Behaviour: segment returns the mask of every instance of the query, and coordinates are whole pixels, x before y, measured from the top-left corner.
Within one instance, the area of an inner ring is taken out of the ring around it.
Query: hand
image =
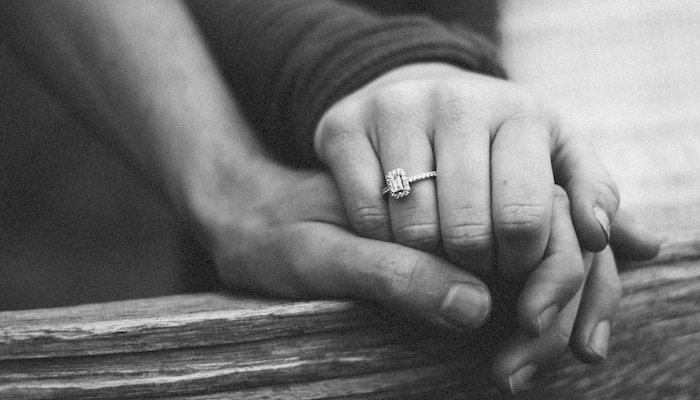
[[[497,383],[501,389],[515,393],[527,387],[532,376],[540,367],[556,360],[566,351],[570,343],[577,351],[576,355],[585,362],[600,362],[606,357],[611,322],[621,295],[620,282],[610,248],[596,254],[580,251],[569,213],[569,202],[563,189],[556,187],[553,204],[552,227],[544,258],[526,280],[524,287],[517,300],[517,315],[522,329],[518,331],[513,339],[497,352],[494,364],[494,373]],[[571,286],[572,281],[580,281],[578,286]],[[507,291],[503,294],[506,298],[513,295]]]
[[[440,257],[394,243],[362,238],[351,232],[333,178],[326,174],[291,170],[269,163],[260,163],[250,166],[256,178],[233,186],[226,171],[212,170],[193,181],[199,186],[191,201],[194,218],[215,261],[222,280],[231,287],[255,290],[265,294],[303,299],[332,298],[366,299],[411,317],[424,320],[442,327],[461,331],[474,329],[482,324],[490,314],[491,300],[488,289],[479,279]],[[227,163],[215,162],[218,167]]]
[[[488,275],[493,273],[492,254],[498,254],[497,266],[500,275],[515,281],[523,281],[543,257],[550,234],[554,182],[564,187],[572,200],[572,216],[578,239],[587,251],[600,251],[607,245],[610,225],[618,206],[618,190],[596,157],[575,135],[562,127],[556,115],[512,83],[473,73],[445,64],[427,63],[405,66],[389,72],[338,102],[326,112],[316,131],[315,148],[321,159],[328,164],[338,184],[352,227],[364,237],[395,242],[419,249],[433,251],[444,250],[453,261],[473,272]],[[436,169],[438,178],[414,183],[410,195],[399,200],[385,198],[380,193],[385,172],[401,167],[411,176]]]
[[[566,244],[575,245],[575,238],[570,237],[574,230],[566,216],[568,209],[566,196],[555,196],[552,230],[547,256],[528,279],[517,303],[521,326],[525,327],[508,343],[503,346],[496,356],[493,368],[497,383],[502,390],[513,393],[519,392],[530,385],[529,381],[538,370],[552,363],[570,348],[579,359],[587,363],[597,363],[605,359],[608,353],[608,345],[611,328],[621,295],[621,286],[612,250],[610,246],[597,254],[583,253],[583,264],[566,248]],[[658,253],[660,246],[658,239],[636,223],[628,213],[620,211],[613,222],[612,239],[614,249],[623,248],[625,257],[639,260],[653,258]],[[562,273],[559,269],[571,270],[574,265],[583,266],[586,271],[586,280],[568,303],[556,305],[555,314],[550,314],[544,326],[538,326],[537,310],[542,309],[538,304],[547,303],[548,292],[563,289],[551,284],[557,281],[556,277]],[[555,279],[544,280],[537,276],[543,273],[550,273]]]

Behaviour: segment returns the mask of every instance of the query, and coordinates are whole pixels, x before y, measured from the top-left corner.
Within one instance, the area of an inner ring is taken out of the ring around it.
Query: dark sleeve
[[[499,0],[493,0],[363,0],[341,0],[347,3],[359,5],[385,15],[426,15],[445,24],[454,25],[462,25],[484,36],[494,43],[500,43],[500,33],[498,28],[499,12]]]
[[[493,47],[479,36],[462,29],[454,30],[424,17],[382,17],[355,7],[328,0],[190,0],[189,4],[226,76],[233,93],[237,97],[254,128],[258,130],[269,148],[286,162],[309,165],[315,161],[312,140],[316,125],[323,114],[332,104],[384,73],[396,67],[414,62],[437,61],[448,62],[473,71],[498,76],[505,75],[496,61]]]

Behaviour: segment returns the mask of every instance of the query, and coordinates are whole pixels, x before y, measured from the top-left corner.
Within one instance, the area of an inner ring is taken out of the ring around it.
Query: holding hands
[[[508,376],[511,390],[536,369],[536,364],[565,350],[569,342],[583,361],[596,362],[606,358],[610,323],[620,298],[619,280],[610,248],[611,221],[619,205],[618,190],[593,152],[579,138],[563,127],[556,114],[512,83],[438,63],[413,64],[393,70],[336,103],[324,115],[315,134],[315,148],[336,179],[351,226],[362,236],[383,241],[392,241],[417,249],[445,255],[456,265],[477,276],[525,283],[517,304],[522,337],[497,359],[497,376]],[[414,176],[410,191],[392,192],[391,181],[399,167],[406,177]],[[440,311],[446,311],[450,300],[469,308],[470,299],[459,290],[450,291]],[[643,238],[633,236],[632,241],[644,248]],[[388,201],[383,194],[394,195]]]
[[[194,208],[223,280],[230,285],[293,298],[362,298],[451,330],[464,331],[480,327],[488,318],[495,300],[483,279],[520,283],[517,307],[521,331],[500,349],[493,366],[497,383],[506,390],[520,391],[538,367],[562,355],[570,346],[584,362],[598,362],[606,357],[611,321],[620,298],[620,282],[608,241],[609,224],[593,207],[603,203],[615,213],[618,195],[603,168],[577,139],[565,135],[552,116],[519,91],[509,94],[511,84],[443,65],[417,65],[395,70],[336,104],[326,114],[316,133],[316,147],[333,174],[287,169],[262,157],[250,167],[256,175],[233,186],[224,169],[207,175],[193,193],[202,193]],[[415,181],[408,196],[396,199],[382,195],[384,170],[404,167],[411,175],[436,169],[438,178]],[[626,246],[653,255],[655,244],[625,224],[622,230]],[[507,112],[494,109],[507,97],[512,96]],[[588,238],[587,248],[604,251],[594,254],[581,249],[582,236]],[[513,111],[518,105],[530,107],[519,113]],[[579,198],[571,203],[567,190]],[[469,104],[476,111],[459,111]],[[408,83],[397,78],[410,76]],[[465,79],[453,86],[458,76]],[[461,93],[471,98],[454,98]]]
[[[258,177],[233,189],[226,174],[200,181],[200,193],[204,194],[197,203],[195,218],[202,227],[222,278],[231,287],[257,290],[262,293],[301,299],[326,298],[364,299],[447,329],[466,331],[480,327],[489,316],[493,302],[489,289],[481,279],[442,257],[395,243],[360,237],[350,231],[341,200],[332,177],[318,172],[299,172],[264,161],[254,165]],[[571,300],[561,300],[561,309],[549,315],[546,327],[534,335],[524,331],[500,348],[493,365],[496,382],[506,390],[517,391],[522,389],[537,368],[560,356],[571,344],[585,362],[601,361],[606,355],[610,322],[620,296],[619,280],[610,248],[599,254],[581,254],[571,222],[568,202],[563,190],[557,188],[554,195],[551,234],[541,262],[527,280],[520,296],[521,317],[535,315],[529,310],[558,297],[563,299],[562,292],[573,293]],[[561,281],[560,269],[577,271],[578,287]],[[585,285],[580,284],[586,274]]]
[[[620,296],[620,285],[609,243],[611,234],[626,252],[653,256],[659,246],[635,230],[624,218],[622,227],[611,229],[619,201],[616,188],[597,159],[572,133],[562,127],[556,115],[513,84],[441,63],[412,64],[392,70],[331,106],[319,122],[314,141],[317,154],[330,168],[331,174],[290,169],[270,160],[230,92],[186,8],[178,2],[14,2],[3,3],[3,22],[17,52],[77,116],[108,144],[115,143],[161,187],[169,200],[196,231],[216,261],[219,273],[227,285],[293,298],[363,298],[452,330],[469,330],[481,326],[491,313],[493,299],[484,281],[504,280],[522,285],[517,307],[522,332],[497,355],[494,368],[498,383],[512,391],[520,390],[538,366],[572,346],[583,361],[600,361],[606,354],[610,323]],[[382,194],[385,173],[401,167],[410,177],[435,170],[437,176],[413,183],[409,195],[397,200]],[[304,27],[287,8],[309,6],[313,3],[237,1],[235,11],[265,10],[272,16],[292,15],[290,27]],[[231,70],[276,71],[251,61],[247,52]],[[225,23],[221,32],[245,35],[251,24]],[[309,13],[321,27],[333,21],[320,12]],[[267,100],[267,94],[233,93],[244,99]],[[249,45],[254,47],[266,38],[252,33]],[[259,55],[278,48],[280,36],[269,37],[274,44]],[[246,21],[273,21],[277,27],[280,17]],[[312,45],[303,50],[340,47]],[[316,7],[332,7],[332,2],[317,2]],[[246,48],[224,42],[224,49]]]

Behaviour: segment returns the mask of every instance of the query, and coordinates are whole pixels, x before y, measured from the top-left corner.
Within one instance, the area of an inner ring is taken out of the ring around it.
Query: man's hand
[[[360,237],[349,230],[337,189],[331,177],[321,173],[296,171],[272,164],[255,167],[258,178],[247,187],[234,187],[223,184],[228,179],[223,175],[220,180],[207,178],[206,187],[194,203],[196,215],[224,282],[233,287],[252,289],[262,293],[295,298],[337,298],[364,299],[381,304],[413,318],[419,318],[439,326],[462,331],[473,329],[481,325],[489,315],[491,301],[488,289],[478,278],[440,257],[398,244]]]

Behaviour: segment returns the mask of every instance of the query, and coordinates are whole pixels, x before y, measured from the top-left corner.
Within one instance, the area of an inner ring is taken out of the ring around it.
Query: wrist
[[[271,169],[275,168],[275,163],[258,148],[243,149],[230,138],[223,137],[215,141],[199,141],[181,162],[176,175],[171,185],[171,195],[175,200],[176,205],[182,215],[192,223],[197,230],[211,231],[217,225],[224,225],[231,221],[239,221],[254,204],[259,201]]]

